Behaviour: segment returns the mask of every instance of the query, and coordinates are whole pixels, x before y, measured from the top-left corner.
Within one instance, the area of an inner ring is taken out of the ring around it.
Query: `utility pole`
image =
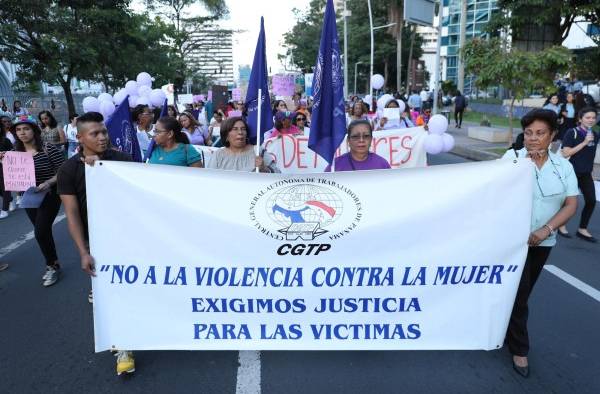
[[[348,42],[347,25],[347,20],[349,15],[350,17],[351,12],[347,10],[346,5],[346,0],[344,0],[343,3],[344,10],[343,8],[344,30],[344,97],[347,98],[348,96]]]
[[[436,31],[437,31],[437,39],[436,52],[434,72],[435,72],[434,84],[434,93],[433,114],[438,114],[438,103],[441,91],[440,85],[441,75],[441,64],[440,66],[441,58],[441,51],[442,21],[442,3],[440,0],[438,9],[437,20],[438,23]]]
[[[397,22],[399,26],[396,26],[397,36],[397,74],[396,83],[398,94],[401,90],[401,82],[402,60],[402,36],[404,20],[403,19],[404,1],[400,1],[399,13]]]
[[[460,30],[459,49],[458,57],[457,80],[457,89],[464,95],[464,62],[463,58],[462,51],[466,43],[466,36],[467,14],[467,0],[461,0]]]
[[[369,19],[370,25],[370,62],[369,85],[369,95],[373,98],[373,89],[371,80],[372,80],[373,75],[374,47],[374,35],[373,22],[371,6],[371,1],[367,0],[368,2]],[[373,103],[368,103],[370,107]]]

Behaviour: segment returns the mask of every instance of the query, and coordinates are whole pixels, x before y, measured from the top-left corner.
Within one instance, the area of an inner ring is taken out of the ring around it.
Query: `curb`
[[[456,155],[470,160],[479,161],[483,161],[499,159],[501,156],[495,153],[475,149],[464,146],[456,145],[450,152],[448,152]]]

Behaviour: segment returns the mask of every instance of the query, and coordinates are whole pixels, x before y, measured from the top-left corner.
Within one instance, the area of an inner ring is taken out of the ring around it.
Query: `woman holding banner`
[[[391,168],[390,164],[382,157],[369,151],[373,136],[373,130],[371,124],[368,120],[358,120],[350,123],[347,130],[347,140],[349,148],[349,152],[335,159],[335,171],[351,171],[364,170],[387,169]],[[331,172],[331,164],[325,170],[325,172]]]
[[[520,150],[511,149],[503,157],[512,159],[519,158],[528,158],[536,165],[532,174],[534,183],[533,192],[533,204],[531,230],[528,240],[529,247],[507,331],[505,341],[513,357],[513,369],[525,378],[529,375],[528,353],[529,349],[529,339],[527,327],[528,312],[528,299],[556,241],[556,229],[568,221],[576,212],[578,191],[577,180],[573,167],[569,161],[549,150],[550,145],[558,129],[556,113],[550,110],[534,109],[525,115],[521,120],[524,136],[524,148]]]
[[[206,168],[252,172],[258,168],[260,172],[269,173],[279,173],[280,171],[276,166],[274,161],[270,155],[264,157],[264,150],[262,156],[255,156],[254,145],[249,144],[247,132],[248,130],[248,125],[242,117],[231,117],[224,122],[220,130],[221,140],[226,148],[220,149],[213,153]]]
[[[201,156],[195,148],[189,144],[188,137],[182,131],[181,125],[175,118],[169,117],[161,117],[155,125],[155,131],[154,140],[156,145],[151,154],[149,161],[150,164],[159,164],[194,167],[203,167],[203,161]]]
[[[36,188],[32,193],[40,193],[45,194],[38,208],[26,208],[27,215],[34,227],[35,238],[46,260],[46,272],[43,276],[43,286],[47,287],[52,285],[58,281],[60,272],[60,266],[57,255],[52,230],[53,223],[60,209],[61,201],[56,191],[57,175],[58,170],[65,160],[64,154],[52,144],[42,142],[42,133],[35,118],[30,115],[23,115],[15,119],[12,129],[16,134],[15,151],[29,153],[33,156]]]

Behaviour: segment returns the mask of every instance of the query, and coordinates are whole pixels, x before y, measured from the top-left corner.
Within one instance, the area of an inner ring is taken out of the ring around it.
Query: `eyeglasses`
[[[297,117],[296,120],[299,121],[306,121],[306,119],[302,117]]]
[[[369,140],[372,138],[372,134],[356,134],[354,135],[350,135],[349,138],[352,141]]]
[[[549,133],[550,133],[550,130],[546,129],[547,130],[539,130],[535,131],[531,129],[525,129],[523,133],[524,135],[524,137],[531,138],[535,137],[539,138],[543,138],[544,137]]]

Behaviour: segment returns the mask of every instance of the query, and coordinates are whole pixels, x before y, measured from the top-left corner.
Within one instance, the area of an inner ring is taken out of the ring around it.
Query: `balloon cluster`
[[[124,88],[120,89],[112,96],[107,93],[101,93],[97,98],[90,96],[84,98],[83,103],[83,108],[84,112],[100,112],[107,120],[115,111],[115,106],[121,104],[125,98],[129,95],[128,104],[131,109],[138,105],[146,105],[152,107],[159,107],[163,105],[166,95],[161,89],[152,89],[152,85],[153,79],[149,73],[145,72],[140,72],[135,81],[131,80],[126,83]]]
[[[448,128],[448,121],[446,117],[437,113],[431,117],[427,125],[428,127],[429,135],[425,138],[424,147],[425,151],[430,154],[438,154],[443,152],[447,152],[453,149],[455,144],[454,137],[446,132]]]

